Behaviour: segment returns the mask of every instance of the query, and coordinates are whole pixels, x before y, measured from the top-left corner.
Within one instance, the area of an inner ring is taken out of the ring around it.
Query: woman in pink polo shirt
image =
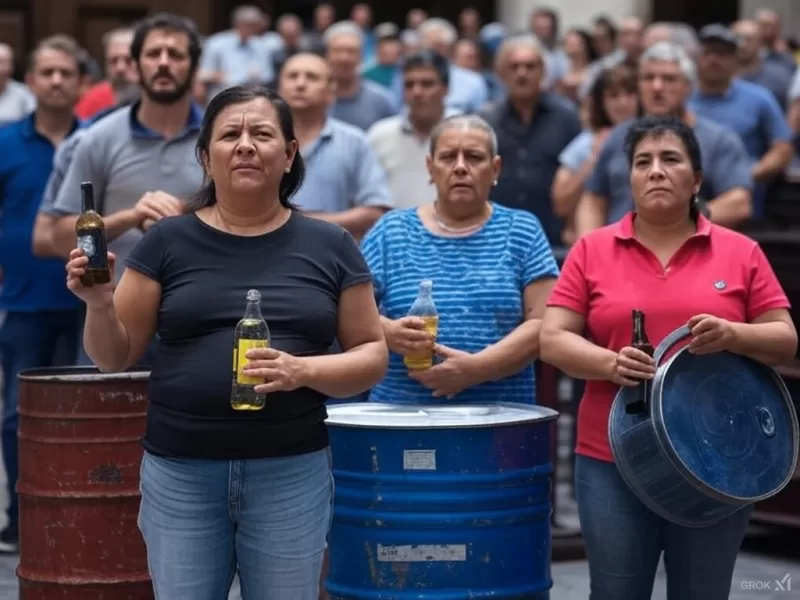
[[[663,551],[667,568],[668,600],[727,600],[737,555],[752,511],[745,509],[710,527],[698,529],[676,526],[655,515],[631,493],[614,465],[607,435],[610,409],[619,386],[633,386],[654,375],[653,359],[631,347],[631,310],[640,308],[647,316],[648,335],[654,346],[679,326],[688,324],[692,331],[690,351],[699,354],[728,350],[770,364],[786,363],[796,355],[797,335],[788,312],[789,303],[761,249],[752,239],[714,224],[698,213],[693,200],[700,187],[702,172],[700,148],[692,130],[680,120],[663,117],[647,117],[633,125],[628,135],[628,154],[635,212],[580,239],[569,253],[544,315],[541,337],[541,357],[573,377],[588,380],[579,410],[575,482],[581,525],[589,558],[592,600],[645,600],[651,597],[657,565]]]

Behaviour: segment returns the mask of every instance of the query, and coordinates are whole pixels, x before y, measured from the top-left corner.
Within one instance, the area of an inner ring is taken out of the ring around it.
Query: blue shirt
[[[309,212],[340,212],[359,206],[373,206],[391,208],[393,204],[387,175],[378,158],[370,146],[366,134],[357,128],[329,117],[319,137],[315,141],[300,149],[306,168],[305,178],[300,188],[290,201],[302,210]]]
[[[792,142],[793,134],[778,102],[768,90],[756,84],[738,79],[734,79],[725,94],[717,96],[704,95],[696,91],[688,103],[689,108],[698,115],[710,120],[737,133],[743,142],[751,161],[751,166],[760,160],[776,142]],[[763,214],[767,188],[765,184],[758,184],[754,192],[753,205],[753,215],[757,218]]]
[[[331,106],[329,113],[331,117],[356,127],[364,131],[368,130],[372,125],[381,120],[392,116],[396,113],[392,97],[389,91],[370,81],[362,80],[356,95],[349,97],[338,97]]]
[[[475,354],[504,338],[524,321],[523,290],[538,279],[558,277],[558,267],[538,219],[530,213],[493,204],[493,215],[481,230],[467,237],[453,238],[437,236],[424,227],[415,208],[392,211],[383,216],[363,240],[362,252],[372,273],[377,302],[383,315],[390,319],[398,319],[406,315],[418,292],[420,280],[433,280],[433,299],[439,314],[438,344]],[[486,382],[462,391],[453,399],[457,402],[490,402],[503,401],[535,404],[535,387],[533,367],[529,364],[519,372],[501,380]],[[436,403],[431,391],[409,377],[401,356],[391,353],[387,375],[370,393],[370,401],[401,403]]]
[[[703,199],[709,201],[735,188],[743,188],[749,191],[753,188],[751,173],[752,162],[738,136],[731,130],[698,116],[693,129],[698,141],[702,158],[703,180],[699,196]],[[625,145],[625,139],[634,119],[618,125],[614,128],[600,151],[594,171],[586,183],[586,191],[606,199],[608,204],[607,223],[616,222],[635,207],[630,186],[630,170]]]
[[[0,261],[5,275],[0,300],[0,310],[26,312],[76,309],[79,301],[66,287],[65,261],[57,258],[42,259],[34,256],[32,250],[33,228],[54,158],[55,146],[35,130],[35,113],[0,130],[0,239]],[[73,131],[79,126],[76,120]]]

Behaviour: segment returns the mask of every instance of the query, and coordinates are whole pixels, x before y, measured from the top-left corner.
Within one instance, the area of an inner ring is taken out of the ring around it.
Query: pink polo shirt
[[[616,351],[631,343],[632,335],[631,310],[640,309],[645,313],[647,335],[654,346],[696,314],[707,313],[734,322],[750,322],[767,311],[790,308],[789,301],[759,245],[744,235],[713,224],[701,215],[696,232],[675,254],[665,269],[654,255],[634,237],[633,213],[628,213],[621,221],[595,231],[580,239],[570,251],[548,304],[569,309],[585,317],[587,336],[597,345]],[[587,381],[578,416],[577,454],[613,462],[607,434],[609,414],[618,386],[608,381]]]

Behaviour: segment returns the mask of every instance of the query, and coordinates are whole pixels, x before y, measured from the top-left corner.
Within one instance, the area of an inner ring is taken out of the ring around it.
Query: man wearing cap
[[[697,60],[698,72],[698,85],[689,102],[690,109],[698,115],[729,128],[739,135],[752,162],[751,174],[755,183],[753,195],[753,218],[759,219],[763,214],[769,184],[782,174],[791,161],[793,154],[792,133],[779,105],[773,95],[765,88],[756,84],[737,78],[739,41],[735,33],[723,24],[713,24],[705,27],[700,31],[701,52]]]

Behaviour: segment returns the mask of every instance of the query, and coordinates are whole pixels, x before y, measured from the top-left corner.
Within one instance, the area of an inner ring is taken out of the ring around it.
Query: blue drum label
[[[407,471],[436,471],[436,450],[428,450],[416,449],[414,450],[404,450],[403,455],[403,468]]]
[[[458,544],[444,545],[408,545],[388,546],[377,544],[377,557],[379,562],[450,562],[454,561],[463,562],[467,560],[467,546]]]

